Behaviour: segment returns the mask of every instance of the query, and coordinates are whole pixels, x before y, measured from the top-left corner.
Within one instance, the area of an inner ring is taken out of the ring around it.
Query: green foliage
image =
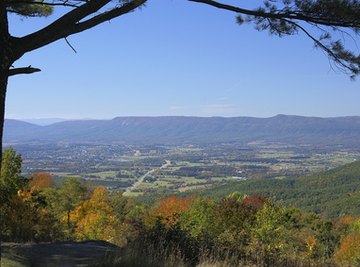
[[[256,29],[260,31],[267,30],[271,34],[279,36],[293,35],[301,32],[308,36],[314,43],[315,47],[319,48],[325,52],[332,61],[342,70],[353,78],[360,73],[360,56],[353,51],[345,48],[345,40],[343,35],[344,31],[350,37],[350,33],[345,30],[348,29],[356,34],[360,32],[360,1],[350,0],[287,0],[283,1],[275,0],[266,0],[263,5],[252,11],[243,13],[248,15],[244,20],[241,15],[237,17],[237,21],[240,26],[243,22],[254,23]],[[312,30],[311,28],[307,29],[306,25],[299,24],[299,21],[305,21],[321,30],[317,32]],[[342,28],[341,30],[333,26],[335,25]],[[339,36],[338,31],[341,33]]]
[[[0,219],[1,237],[7,237],[15,234],[12,226],[13,224],[14,213],[14,209],[19,206],[15,204],[19,199],[17,193],[25,184],[24,179],[20,176],[21,172],[21,164],[22,160],[21,155],[17,154],[14,149],[10,147],[3,152],[2,157],[1,167],[0,182]]]
[[[111,194],[110,195],[110,204],[114,210],[116,213],[117,211],[117,217],[122,220],[124,220],[126,216],[126,208],[128,203],[128,199],[123,196],[123,192],[121,191],[116,191]]]
[[[214,201],[204,198],[197,198],[191,205],[190,209],[185,213],[182,214],[180,220],[180,225],[181,229],[188,233],[191,237],[199,239],[206,240],[208,237],[213,235],[216,231],[214,223],[215,219],[214,209],[216,208],[216,204]]]
[[[9,0],[7,6],[7,11],[13,13],[15,13],[22,16],[29,17],[46,17],[52,14],[53,10],[53,7],[49,5],[41,4],[44,1],[38,0],[23,1]]]
[[[3,152],[1,174],[1,214],[0,219],[1,237],[6,240],[18,240],[22,241],[35,240],[53,240],[59,237],[59,233],[56,227],[56,218],[51,214],[47,208],[47,200],[40,189],[46,187],[46,183],[44,179],[39,179],[29,180],[20,176],[21,172],[21,164],[22,160],[21,155],[17,154],[14,149],[9,148]],[[35,183],[41,181],[40,183]]]
[[[59,225],[56,219],[50,211],[46,208],[47,204],[46,202],[39,204],[38,199],[32,197],[28,199],[24,199],[18,196],[17,196],[11,200],[11,209],[7,217],[7,223],[8,229],[7,238],[23,241],[49,241],[56,240],[62,236],[62,234],[58,226]]]
[[[68,239],[96,239],[107,240],[120,245],[126,244],[128,239],[133,239],[138,233],[139,226],[142,222],[146,212],[143,205],[137,205],[122,196],[119,192],[110,195],[106,188],[98,187],[92,191],[81,179],[69,177],[65,179],[56,187],[51,176],[46,173],[35,173],[26,179],[21,178],[21,156],[16,154],[17,153],[11,148],[4,152],[1,177],[1,191],[7,194],[2,194],[0,225],[1,230],[0,234],[2,240],[21,241],[50,241]]]
[[[2,202],[1,238],[5,240],[18,241],[50,241],[68,239],[80,240],[95,239],[106,240],[124,247],[131,254],[136,250],[141,251],[128,258],[121,254],[121,259],[111,259],[122,264],[133,263],[137,256],[145,257],[144,264],[155,262],[174,265],[176,261],[185,266],[194,266],[209,263],[215,263],[221,266],[305,266],[335,266],[336,262],[354,267],[359,263],[360,253],[359,217],[348,216],[335,221],[324,219],[319,215],[288,207],[282,203],[268,199],[260,195],[247,195],[238,190],[217,201],[204,197],[169,197],[160,200],[151,207],[122,196],[121,192],[108,192],[104,187],[97,187],[93,190],[88,188],[80,179],[66,178],[58,187],[54,187],[50,174],[34,173],[25,186],[16,185],[6,200],[6,206]],[[347,166],[326,172],[326,179],[323,174],[302,178],[312,187],[336,186],[339,179],[356,179],[359,169],[358,161]],[[14,178],[3,181],[16,181],[20,174],[21,160],[11,149],[4,158],[7,168],[3,170],[4,176]],[[112,265],[106,261],[107,266]]]
[[[211,262],[220,266],[301,266],[305,263],[315,267],[319,261],[327,266],[334,266],[333,256],[340,243],[341,237],[345,234],[344,227],[340,227],[332,222],[322,219],[314,213],[306,213],[300,210],[292,208],[287,208],[282,204],[273,202],[260,196],[242,196],[237,192],[217,202],[206,198],[200,197],[191,202],[190,208],[182,210],[179,220],[169,228],[168,221],[159,219],[153,224],[147,226],[137,240],[143,244],[144,248],[137,248],[141,250],[150,247],[157,252],[163,251],[163,260],[174,254],[185,263],[191,266]],[[179,203],[183,203],[178,199],[170,197],[166,199]],[[169,207],[164,206],[161,210],[170,211]],[[156,206],[155,210],[160,207]]]
[[[360,233],[360,218],[356,219],[349,225],[349,231],[352,232]]]
[[[46,196],[48,200],[50,208],[55,216],[66,225],[66,233],[69,238],[72,238],[74,231],[74,224],[71,223],[71,212],[79,205],[88,197],[88,189],[81,179],[76,178],[72,177],[68,177],[64,180],[63,180],[58,188],[52,188],[46,192]]]
[[[60,196],[60,203],[56,204],[60,207],[60,204],[65,211],[73,209],[76,206],[87,197],[88,193],[88,189],[87,187],[81,179],[72,177],[68,177],[64,180],[63,180],[58,189]]]
[[[21,168],[22,158],[20,154],[16,154],[15,150],[11,147],[3,151],[2,157],[1,170],[0,181],[1,199],[1,203],[4,203],[11,196],[17,194],[18,190],[22,189],[25,184],[25,179],[21,175]]]
[[[286,209],[266,202],[262,209],[259,210],[256,214],[256,221],[255,226],[251,230],[251,242],[250,246],[253,253],[262,259],[265,263],[271,262],[276,259],[279,258],[283,251],[285,251],[288,237],[287,230],[287,224]]]
[[[245,181],[229,183],[230,184],[197,192],[199,194],[218,199],[235,191],[241,194],[256,194],[274,198],[272,199],[283,200],[285,204],[303,209],[307,211],[315,212],[329,218],[338,218],[347,215],[356,215],[360,214],[360,185],[359,181],[360,177],[360,161],[357,161],[331,170],[306,177],[278,179],[252,179]]]
[[[224,246],[237,246],[242,247],[248,243],[250,238],[249,234],[249,230],[253,224],[255,220],[255,215],[256,211],[250,207],[245,205],[238,197],[227,197],[219,202],[216,208],[215,213],[215,220],[214,222],[219,233],[217,240]]]

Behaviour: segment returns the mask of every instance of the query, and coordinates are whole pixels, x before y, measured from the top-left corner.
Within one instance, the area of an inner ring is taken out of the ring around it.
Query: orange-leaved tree
[[[50,188],[54,186],[54,181],[52,177],[49,173],[43,172],[35,172],[29,177],[26,186],[18,193],[25,199],[29,199],[36,196],[39,196],[40,193],[47,188]]]
[[[338,250],[335,255],[335,259],[340,262],[348,263],[351,267],[353,263],[355,267],[360,265],[360,233],[358,233],[354,232],[347,235],[342,239],[340,246]]]
[[[152,210],[146,219],[146,222],[151,225],[155,224],[158,219],[162,225],[169,227],[174,226],[179,220],[181,214],[190,209],[191,204],[195,199],[195,197],[190,197],[178,198],[174,196],[170,196],[170,197],[160,200],[157,207]]]

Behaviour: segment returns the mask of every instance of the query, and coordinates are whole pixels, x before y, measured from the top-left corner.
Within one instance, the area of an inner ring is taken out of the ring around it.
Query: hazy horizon
[[[39,117],[7,117],[4,119],[23,120],[79,120],[109,120],[120,117],[197,117],[210,118],[214,117],[227,118],[243,117],[264,118],[269,118],[279,116],[287,116],[310,117],[327,118],[344,117],[356,117],[360,116],[360,115],[344,115],[326,116],[310,115],[294,114],[278,113],[273,115],[265,116],[242,115],[227,116],[225,115],[180,115],[182,114],[176,115],[169,115],[165,114],[161,115],[149,115],[145,114],[141,115],[116,115],[109,117],[63,117],[59,116],[51,117],[47,116]]]
[[[234,14],[185,1],[153,1],[143,8],[91,30],[68,37],[69,41],[78,53],[74,54],[65,41],[59,41],[44,48],[25,55],[16,63],[16,67],[32,65],[43,70],[36,74],[12,77],[9,81],[6,109],[6,118],[90,118],[99,119],[120,116],[162,115],[211,116],[232,117],[236,116],[269,117],[279,114],[298,114],[304,116],[331,117],[339,116],[360,115],[360,86],[359,79],[352,81],[344,74],[332,69],[328,59],[320,50],[314,49],[312,41],[302,34],[280,38],[254,30],[253,25],[238,25]],[[46,25],[56,17],[56,13],[49,18],[39,18],[25,19],[10,15],[11,34],[21,36]]]
[[[84,118],[62,118],[58,117],[52,118],[48,117],[38,118],[5,118],[8,119],[22,121],[43,126],[48,125],[59,122],[66,121],[91,120],[111,120],[115,118],[133,117],[134,118],[140,117],[144,118],[165,117],[187,117],[208,118],[212,118],[216,117],[221,118],[235,118],[239,117],[262,118],[270,118],[283,115],[284,116],[310,117],[321,118],[327,118],[350,117],[359,117],[359,115],[337,116],[324,117],[318,116],[306,116],[294,114],[276,114],[272,116],[261,117],[253,116],[199,116],[193,115],[195,116],[189,115],[167,115],[153,116],[149,115],[135,116],[116,116],[109,118],[88,118],[90,117]]]

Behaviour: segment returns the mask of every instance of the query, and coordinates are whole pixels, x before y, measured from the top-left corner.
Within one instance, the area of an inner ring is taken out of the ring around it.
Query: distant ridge
[[[154,117],[119,117],[109,120],[76,120],[60,122],[45,126],[41,126],[15,120],[6,120],[4,130],[4,143],[41,142],[67,142],[71,143],[88,142],[94,142],[107,143],[112,142],[154,144],[168,144],[237,142],[244,143],[256,141],[275,142],[294,144],[327,144],[351,146],[360,146],[360,116],[339,117],[329,118],[307,117],[288,115],[278,115],[270,118],[238,117],[229,118],[219,117],[188,117],[176,116]]]
[[[21,119],[21,121],[27,122],[29,123],[38,125],[43,126],[49,125],[60,122],[65,121],[67,121],[67,119],[59,118],[35,118],[33,119]]]

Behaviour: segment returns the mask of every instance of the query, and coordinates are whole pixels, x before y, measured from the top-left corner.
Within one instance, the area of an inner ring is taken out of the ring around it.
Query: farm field
[[[24,175],[34,172],[50,172],[57,180],[69,176],[82,178],[93,184],[104,186],[111,190],[128,190],[127,194],[135,196],[157,192],[182,192],[202,188],[207,188],[217,185],[222,185],[235,181],[241,181],[255,178],[274,179],[302,176],[340,166],[360,158],[360,149],[352,148],[301,145],[294,146],[277,143],[270,143],[254,142],[247,144],[225,144],[171,146],[159,145],[87,144],[73,144],[69,145],[59,144],[34,144],[18,145],[14,147],[24,157],[23,170]],[[131,187],[137,182],[137,187]]]

